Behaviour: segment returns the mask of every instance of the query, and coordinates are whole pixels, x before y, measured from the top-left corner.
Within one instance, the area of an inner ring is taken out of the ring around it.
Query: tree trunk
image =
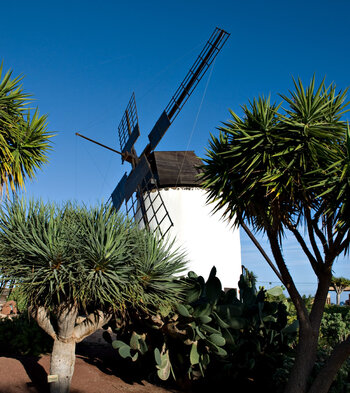
[[[308,381],[316,360],[319,334],[319,331],[331,277],[331,273],[328,272],[318,275],[319,281],[312,308],[308,320],[304,320],[299,317],[300,325],[299,336],[299,340],[296,351],[296,358],[284,393],[305,393],[307,390]]]
[[[339,305],[340,305],[340,298],[341,292],[337,291],[336,292],[336,304]]]
[[[318,331],[312,329],[309,325],[308,327],[300,327],[299,340],[296,351],[296,358],[286,387],[284,393],[305,393],[307,390],[307,385],[310,374],[314,366],[316,360],[318,339]]]
[[[71,381],[73,375],[75,362],[75,342],[72,338],[66,342],[55,339],[53,348],[51,358],[50,375],[58,375],[58,382],[50,382],[50,393],[69,393],[70,389]]]
[[[53,338],[54,342],[51,358],[50,374],[58,377],[57,381],[50,382],[50,393],[69,393],[70,389],[71,381],[73,375],[75,362],[75,350],[76,342],[80,342],[86,337],[93,333],[109,321],[112,315],[110,312],[106,313],[100,310],[97,310],[86,317],[82,323],[76,325],[78,309],[76,303],[62,302],[57,311],[57,333],[50,321],[50,313],[45,307],[29,308],[29,311],[33,318],[35,318],[39,326]]]
[[[51,382],[50,391],[52,393],[69,393],[75,362],[75,351],[76,341],[73,336],[75,324],[78,313],[78,308],[76,304],[67,302],[62,302],[58,308],[57,317],[57,339],[55,339],[51,358],[50,374],[58,376],[58,382]]]
[[[350,336],[348,336],[346,340],[338,344],[334,349],[331,355],[322,369],[321,369],[308,393],[327,393],[340,368],[344,362],[350,355]]]

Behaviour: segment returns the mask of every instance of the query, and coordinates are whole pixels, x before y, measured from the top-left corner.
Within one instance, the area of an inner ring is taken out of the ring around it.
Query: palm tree
[[[281,96],[283,101],[280,105],[272,104],[269,98],[258,98],[243,107],[243,119],[231,111],[232,119],[220,127],[220,137],[212,136],[203,175],[203,186],[208,190],[208,202],[214,202],[216,210],[220,211],[236,225],[241,225],[259,248],[288,291],[297,311],[300,329],[296,358],[285,392],[290,393],[306,393],[309,376],[315,363],[320,324],[332,275],[332,267],[337,256],[347,251],[350,243],[349,221],[350,173],[350,137],[348,127],[341,117],[346,110],[345,92],[337,93],[335,85],[325,86],[324,81],[316,89],[314,77],[306,90],[300,80],[294,81],[295,91],[288,96]],[[283,251],[283,238],[286,231],[294,236],[305,254],[318,280],[318,286],[311,312],[308,311],[289,271]],[[350,337],[338,346],[324,370],[318,375],[309,392],[327,392],[337,370],[350,353]],[[264,232],[269,240],[275,264],[269,259],[247,224],[257,232]],[[308,236],[309,246],[306,241],[304,230]],[[280,111],[282,105],[286,105],[284,112]]]
[[[158,239],[150,232],[136,228],[132,223],[116,213],[110,205],[91,208],[81,207],[69,203],[59,206],[38,201],[26,203],[23,201],[7,202],[0,211],[0,265],[6,273],[7,279],[15,279],[30,307],[30,313],[37,322],[54,340],[51,362],[50,374],[58,376],[58,381],[51,383],[51,392],[65,393],[69,391],[75,360],[75,345],[89,335],[107,323],[114,314],[123,315],[126,308],[132,308],[141,312],[155,313],[158,307],[170,307],[182,296],[182,287],[172,276],[184,268],[184,258],[182,254],[170,251],[170,245]],[[82,322],[77,323],[79,314],[86,316]]]
[[[47,115],[39,116],[38,110],[35,110],[34,114],[30,114],[30,95],[24,93],[20,83],[23,78],[19,77],[11,79],[12,71],[9,71],[3,75],[3,63],[0,66],[0,194],[5,191],[7,195],[10,188],[13,192],[24,187],[24,182],[26,178],[32,179],[35,175],[36,170],[42,167],[47,161],[47,152],[51,150],[50,143],[51,134],[47,131]]]

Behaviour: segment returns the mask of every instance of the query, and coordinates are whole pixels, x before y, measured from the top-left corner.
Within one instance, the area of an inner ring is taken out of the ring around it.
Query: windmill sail
[[[150,179],[150,181],[143,185],[142,194],[142,205],[140,202],[139,192],[135,192],[126,203],[126,211],[129,216],[133,216],[138,225],[142,227],[152,228],[152,230],[159,234],[161,238],[165,237],[173,225],[171,218],[158,188],[155,183],[155,180]]]
[[[141,227],[156,231],[162,238],[168,234],[174,242],[172,247],[180,247],[186,251],[190,265],[188,270],[194,270],[203,276],[209,274],[214,260],[223,285],[228,288],[236,287],[241,273],[240,241],[238,228],[233,231],[230,225],[222,221],[220,212],[212,214],[211,207],[207,205],[205,192],[198,183],[198,174],[202,164],[193,151],[160,152],[154,150],[200,81],[227,40],[229,34],[222,29],[216,28],[201,52],[149,134],[149,142],[139,157],[133,147],[140,134],[134,93],[128,104],[118,128],[120,152],[106,146],[89,138],[83,137],[122,156],[122,162],[127,161],[133,166],[130,175],[124,175],[113,192],[112,199],[114,207],[119,210],[125,201],[126,213]],[[220,244],[219,250],[215,245]]]
[[[221,29],[216,28],[187,74],[149,134],[149,142],[142,154],[138,157],[135,151],[134,145],[140,133],[134,92],[131,97],[118,128],[118,132],[123,163],[127,159],[132,165],[133,169],[128,177],[124,176],[112,194],[112,200],[117,211],[121,206],[122,202],[125,201],[127,213],[134,218],[141,225],[157,231],[164,237],[173,224],[157,186],[157,182],[154,176],[149,162],[150,156],[194,90],[227,40],[230,34]]]
[[[130,174],[126,181],[124,190],[125,190],[124,198],[126,203],[126,211],[129,216],[133,216],[137,222],[142,227],[150,227],[160,234],[163,238],[173,224],[166,207],[160,194],[158,189],[156,180],[153,174],[149,163],[146,157],[143,155],[138,164]]]
[[[178,88],[168,104],[165,110],[156,123],[149,135],[150,145],[150,151],[155,149],[161,139],[171,124],[175,119],[188,99],[191,95],[198,84],[229,37],[229,33],[221,29],[216,28],[191,68]]]
[[[126,172],[114,190],[111,196],[113,205],[116,210],[118,211],[120,208],[122,204],[125,199],[125,186],[127,179],[127,177]]]
[[[126,153],[133,154],[133,147],[140,134],[137,111],[136,106],[135,95],[133,92],[132,95],[122,118],[120,123],[118,127],[118,132],[120,147],[122,153]]]

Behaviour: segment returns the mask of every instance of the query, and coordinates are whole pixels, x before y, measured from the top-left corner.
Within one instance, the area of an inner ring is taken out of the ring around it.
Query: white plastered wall
[[[188,266],[188,271],[193,271],[207,279],[212,267],[215,266],[217,270],[217,275],[221,281],[223,287],[228,288],[237,288],[239,279],[241,272],[241,251],[239,229],[233,229],[228,222],[223,220],[219,213],[212,214],[212,206],[206,204],[206,199],[205,192],[199,188],[169,188],[159,190],[174,225],[170,231],[170,238],[176,238],[175,247],[180,247],[186,252],[189,261]]]

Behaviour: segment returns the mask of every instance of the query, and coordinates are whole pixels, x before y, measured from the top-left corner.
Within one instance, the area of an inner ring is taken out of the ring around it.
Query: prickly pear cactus
[[[216,277],[216,270],[214,266],[207,281],[193,272],[188,273],[188,277],[181,279],[186,289],[186,298],[173,309],[159,311],[156,315],[139,317],[138,322],[131,326],[126,334],[121,334],[122,340],[113,341],[113,346],[122,358],[128,358],[134,361],[142,361],[143,356],[151,352],[151,357],[147,357],[148,361],[154,361],[156,375],[164,381],[170,378],[196,380],[204,377],[210,368],[219,374],[224,371],[239,369],[254,370],[264,351],[272,349],[278,351],[284,349],[289,337],[295,333],[297,326],[287,326],[286,310],[282,301],[283,293],[280,287],[257,291],[255,287],[254,275],[243,274],[239,283],[240,296],[238,299],[236,290],[223,291],[220,280]]]

